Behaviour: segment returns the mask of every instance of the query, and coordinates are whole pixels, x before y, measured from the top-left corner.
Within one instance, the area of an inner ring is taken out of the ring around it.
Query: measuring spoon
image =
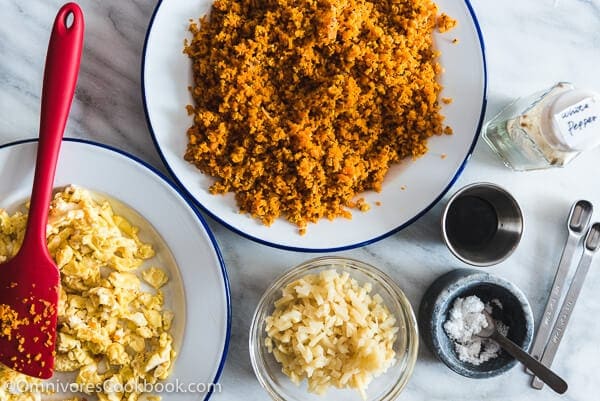
[[[600,247],[600,222],[595,222],[589,230],[585,238],[583,255],[580,261],[561,308],[556,322],[555,323],[550,336],[550,340],[542,356],[541,363],[550,368],[564,334],[567,325],[583,285],[586,276],[589,270],[593,257]],[[532,386],[537,389],[542,389],[544,384],[539,378],[535,377],[532,382]]]
[[[488,312],[484,311],[487,322],[487,326],[481,329],[477,336],[483,338],[489,338],[497,342],[500,347],[537,374],[557,393],[562,394],[566,392],[568,388],[567,383],[559,376],[537,360],[533,358],[524,350],[512,341],[498,331],[495,322]]]
[[[592,217],[593,209],[591,202],[584,200],[578,200],[571,208],[567,222],[568,236],[555,276],[551,291],[540,322],[537,331],[530,353],[535,359],[540,360],[548,341],[563,289],[568,272],[573,260],[579,242],[586,230]],[[533,374],[529,369],[528,373]]]

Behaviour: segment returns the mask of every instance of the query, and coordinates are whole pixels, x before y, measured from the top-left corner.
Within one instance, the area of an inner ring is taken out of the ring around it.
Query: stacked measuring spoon
[[[592,203],[585,200],[576,201],[570,211],[567,224],[568,236],[558,267],[545,309],[541,320],[530,352],[532,356],[548,367],[551,366],[563,336],[592,261],[594,255],[600,247],[600,222],[590,225],[593,209]],[[568,274],[576,258],[580,259],[559,311],[558,307],[566,286]],[[544,383],[535,376],[532,381],[532,387],[542,390]],[[578,252],[581,242],[583,250]]]

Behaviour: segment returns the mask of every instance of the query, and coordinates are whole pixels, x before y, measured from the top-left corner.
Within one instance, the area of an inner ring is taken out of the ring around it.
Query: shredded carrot
[[[6,304],[0,304],[0,337],[6,337],[9,341],[12,340],[13,332],[17,329],[22,325],[28,324],[28,318],[20,319],[18,313],[12,308]]]
[[[216,0],[209,15],[189,24],[192,40],[186,41],[184,52],[192,59],[194,84],[190,89],[195,103],[187,108],[194,122],[187,132],[188,144],[184,159],[215,179],[209,191],[214,194],[234,192],[241,211],[250,214],[268,225],[281,215],[298,226],[303,234],[308,223],[324,218],[351,217],[349,208],[368,210],[366,202],[355,200],[361,192],[368,190],[380,191],[389,166],[406,158],[417,158],[427,152],[427,139],[445,131],[438,98],[441,88],[437,78],[442,70],[437,61],[438,53],[433,46],[433,30],[451,27],[453,19],[441,14],[432,0]]]

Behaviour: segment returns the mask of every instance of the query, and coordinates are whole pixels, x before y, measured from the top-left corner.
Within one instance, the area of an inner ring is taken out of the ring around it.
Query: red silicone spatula
[[[59,149],[73,97],[79,70],[83,41],[84,23],[82,11],[75,3],[68,3],[61,8],[56,17],[50,39],[46,60],[42,96],[38,152],[26,232],[23,243],[17,255],[5,264],[0,265],[0,362],[15,370],[34,377],[49,378],[53,375],[59,288],[59,271],[48,251],[46,237],[47,219]]]

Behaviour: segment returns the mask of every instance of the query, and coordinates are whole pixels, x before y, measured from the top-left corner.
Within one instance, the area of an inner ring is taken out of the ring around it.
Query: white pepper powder
[[[443,326],[446,333],[453,342],[457,353],[460,360],[475,365],[479,365],[498,356],[501,350],[500,346],[493,339],[478,337],[476,334],[489,325],[484,313],[484,310],[491,315],[492,309],[491,303],[502,310],[502,305],[499,300],[495,299],[485,305],[477,296],[472,296],[456,299],[449,313],[449,316]],[[502,322],[495,320],[496,328],[501,334],[506,335],[508,331],[509,327]]]

